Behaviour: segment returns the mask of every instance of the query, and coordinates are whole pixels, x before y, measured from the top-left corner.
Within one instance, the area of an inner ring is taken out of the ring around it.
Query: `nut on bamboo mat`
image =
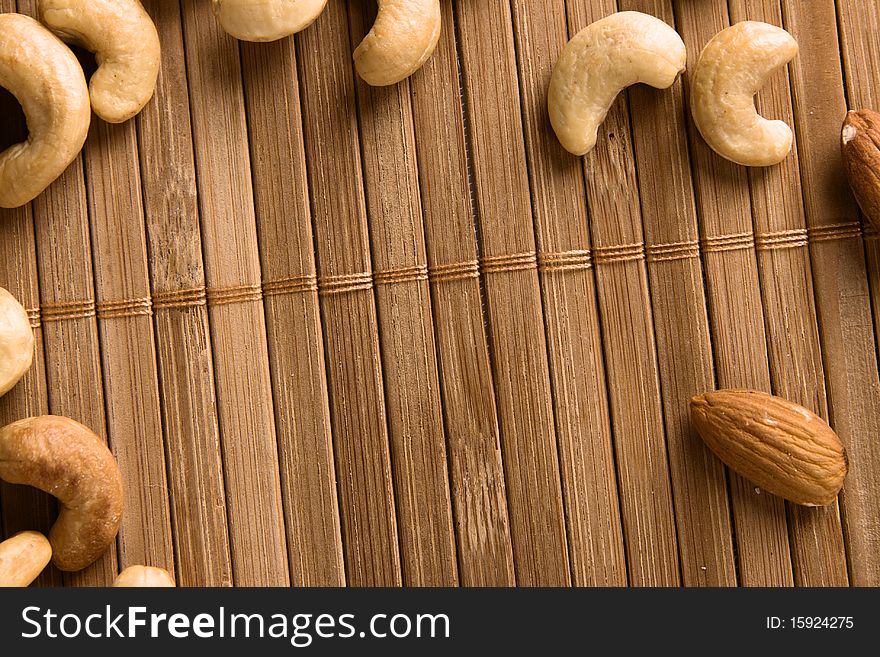
[[[25,305],[37,339],[34,364],[22,382],[0,400],[0,425],[45,412],[73,417],[107,441],[123,472],[126,509],[115,548],[79,574],[47,569],[39,585],[107,585],[126,565],[147,564],[169,569],[183,586],[538,586],[765,586],[880,585],[880,385],[876,350],[880,328],[880,241],[863,224],[840,167],[839,129],[847,108],[880,107],[880,16],[873,4],[851,0],[441,0],[443,27],[436,52],[416,74],[397,85],[371,88],[357,76],[350,57],[376,17],[374,2],[333,0],[313,25],[294,37],[271,43],[240,43],[222,31],[204,0],[144,0],[163,44],[157,94],[137,118],[117,126],[94,119],[82,154],[47,191],[25,207],[0,211],[0,283]],[[553,134],[545,106],[552,67],[569,38],[600,17],[622,10],[641,10],[675,27],[687,46],[689,68],[712,35],[731,23],[754,19],[785,27],[799,41],[800,53],[756,98],[761,114],[784,120],[796,133],[793,151],[779,166],[751,169],[732,164],[711,151],[690,119],[687,74],[664,92],[637,85],[619,97],[599,131],[597,147],[582,159],[566,153]],[[728,470],[701,441],[687,420],[690,397],[715,387],[763,389],[801,404],[829,422],[847,446],[851,469],[838,503],[820,509],[791,506]],[[48,530],[57,512],[54,500],[30,488],[1,484],[0,539],[24,529]],[[0,91],[0,151],[27,133],[13,96]],[[36,13],[34,1],[0,0],[0,12]]]

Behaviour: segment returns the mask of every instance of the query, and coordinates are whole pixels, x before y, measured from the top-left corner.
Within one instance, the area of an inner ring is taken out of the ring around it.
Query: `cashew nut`
[[[35,20],[20,14],[0,14],[0,85],[13,94],[21,104],[27,120],[29,135],[27,141],[11,146],[0,154],[0,207],[10,208],[24,205],[37,196],[59,177],[81,150],[88,132],[90,113],[86,82],[78,61],[66,46]]]
[[[595,22],[583,29],[566,45],[553,69],[548,95],[548,106],[551,123],[563,147],[574,155],[584,155],[595,147],[598,131],[615,99],[623,89],[637,83],[645,83],[662,90],[671,86],[686,68],[686,48],[681,38],[673,28],[655,17],[635,11],[627,11],[613,14]]]
[[[127,568],[120,573],[113,582],[113,587],[159,588],[168,587],[175,587],[175,581],[171,574],[161,568],[138,565],[134,565]]]
[[[327,0],[213,0],[213,10],[224,30],[233,37],[241,40],[257,42],[274,41],[301,31],[313,23],[325,8]]]
[[[50,561],[52,556],[52,551],[50,543],[42,534],[32,531],[26,531],[17,534],[0,544],[0,587],[25,587],[31,584],[40,574]]]
[[[160,46],[156,27],[138,0],[39,0],[40,18],[54,33],[64,40],[94,52],[98,67],[91,79],[89,86],[92,108],[98,116],[110,123],[121,123],[135,116],[149,101],[155,90],[160,64]]]
[[[11,483],[30,485],[57,497],[60,503],[59,516],[49,532],[49,538],[53,551],[53,563],[61,570],[72,571],[84,568],[96,560],[112,543],[117,533],[123,509],[122,481],[116,461],[105,445],[90,429],[70,419],[56,416],[41,416],[18,421],[0,429],[0,478]]]
[[[355,50],[354,57],[357,72],[364,81],[373,86],[383,86],[396,84],[411,75],[421,67],[434,51],[439,39],[442,21],[439,0],[378,0],[378,15],[370,31]]]
[[[783,121],[766,119],[759,115],[754,104],[754,97],[770,76],[794,58],[798,52],[798,44],[790,34],[781,28],[761,22],[748,21],[736,24],[721,31],[706,45],[693,72],[691,84],[691,109],[695,124],[709,146],[722,156],[736,163],[747,166],[769,166],[781,162],[792,149],[792,131]]]
[[[34,352],[34,335],[26,311],[16,299],[4,288],[0,288],[0,396],[6,393],[18,382],[31,366]]]

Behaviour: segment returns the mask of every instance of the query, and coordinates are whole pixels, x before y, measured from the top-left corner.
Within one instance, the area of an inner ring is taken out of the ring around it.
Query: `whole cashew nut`
[[[721,31],[706,45],[693,72],[691,84],[691,109],[695,124],[709,146],[722,156],[736,163],[747,166],[769,166],[781,162],[790,153],[793,138],[791,129],[782,121],[766,119],[758,114],[754,104],[754,97],[770,76],[794,58],[798,52],[798,44],[790,34],[781,28],[761,22],[748,21],[736,24]]]
[[[98,116],[110,123],[121,123],[135,116],[149,101],[155,90],[160,64],[160,48],[158,34],[154,24],[138,0],[39,0],[40,19],[61,39],[94,52],[98,67],[89,84],[92,108]]]
[[[659,89],[670,87],[686,68],[686,48],[681,38],[673,28],[655,17],[635,11],[626,11],[613,14],[593,23],[582,30],[566,45],[553,69],[548,95],[548,107],[551,123],[563,147],[574,155],[584,155],[595,147],[598,131],[615,99],[623,89],[637,83],[645,83]]]
[[[301,31],[313,23],[324,10],[327,0],[213,0],[213,9],[223,29],[232,36],[241,40],[257,42],[275,41]]]
[[[4,288],[0,288],[0,396],[6,393],[18,382],[31,366],[34,352],[34,335],[26,311],[16,299]]]
[[[173,576],[165,570],[160,568],[140,565],[129,566],[117,576],[112,585],[114,587],[156,588],[171,587],[176,587]]]
[[[421,67],[434,51],[439,40],[442,18],[439,0],[378,0],[379,9],[377,17],[370,31],[354,51],[354,59],[358,75],[371,86],[384,86],[396,84],[411,75]]]
[[[38,577],[51,560],[52,550],[49,542],[40,532],[26,531],[17,534],[0,544],[0,587],[27,587]]]
[[[0,429],[0,478],[11,483],[30,485],[57,497],[60,503],[59,516],[49,532],[49,540],[53,549],[53,562],[60,570],[71,571],[83,569],[96,560],[112,543],[117,533],[123,510],[123,493],[121,476],[116,461],[105,445],[90,429],[70,419],[56,416],[41,416],[18,421]]]
[[[13,94],[22,105],[29,131],[28,141],[11,146],[0,154],[0,207],[9,208],[22,206],[37,196],[59,177],[80,152],[87,136],[91,116],[86,82],[78,61],[66,46],[35,20],[20,14],[0,14],[0,85]]]

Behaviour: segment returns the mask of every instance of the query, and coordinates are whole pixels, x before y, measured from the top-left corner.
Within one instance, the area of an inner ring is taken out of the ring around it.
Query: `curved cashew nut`
[[[17,534],[0,544],[0,587],[26,587],[33,582],[50,562],[52,554],[51,544],[40,532],[26,531]]]
[[[625,88],[637,83],[645,83],[659,89],[670,87],[686,68],[686,48],[681,38],[673,28],[655,17],[638,12],[628,11],[616,13],[593,23],[582,30],[566,45],[553,69],[548,95],[548,106],[551,123],[564,148],[575,155],[585,155],[596,145],[598,130],[618,94]]]
[[[39,0],[40,19],[61,39],[94,52],[98,68],[92,77],[89,86],[92,107],[98,116],[110,123],[121,123],[135,116],[146,104],[154,93],[160,65],[160,45],[155,25],[138,0]]]
[[[83,569],[96,560],[113,541],[117,533],[123,509],[122,480],[116,461],[102,441],[88,428],[70,419],[56,416],[41,416],[18,421],[0,429],[0,478],[11,483],[30,485],[57,497],[60,503],[60,514],[48,534],[53,550],[53,562],[60,570],[71,571]]]
[[[256,42],[274,41],[301,31],[313,23],[324,10],[327,0],[213,0],[213,9],[223,29],[232,36],[241,40]]]
[[[439,0],[378,0],[379,9],[377,17],[371,30],[354,51],[354,60],[359,76],[371,86],[384,86],[396,84],[411,75],[421,67],[434,51],[439,40],[442,18]]]
[[[128,567],[117,576],[112,585],[114,587],[156,588],[169,587],[175,587],[175,582],[173,577],[165,570],[160,568],[138,565]]]
[[[81,150],[87,136],[90,119],[88,92],[84,75],[76,58],[59,40],[35,20],[19,14],[0,14],[0,85],[12,93],[22,105],[29,130],[28,140],[12,146],[0,154],[0,207],[10,208],[24,205],[37,196],[59,177]]]
[[[721,31],[706,45],[693,72],[691,84],[691,109],[696,126],[709,146],[722,156],[736,163],[747,166],[769,166],[781,162],[788,154],[792,145],[792,130],[782,121],[765,119],[757,113],[754,103],[754,96],[773,73],[793,59],[798,51],[798,44],[790,34],[781,28],[764,23],[747,21],[736,24]]]
[[[18,382],[31,366],[34,352],[34,335],[26,311],[16,299],[4,288],[0,288],[0,397],[7,392]]]

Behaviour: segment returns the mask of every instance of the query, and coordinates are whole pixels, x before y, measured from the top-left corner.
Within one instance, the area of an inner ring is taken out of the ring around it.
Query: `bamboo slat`
[[[749,169],[755,231],[774,393],[798,403],[827,418],[827,404],[813,289],[797,154],[796,142],[791,155],[775,167]],[[845,585],[847,581],[846,563],[838,508],[836,504],[822,509],[808,509],[789,504],[789,524],[795,580],[800,586]],[[778,117],[793,126],[793,111],[787,70],[770,78],[755,101],[761,115]],[[731,22],[755,19],[781,26],[782,19],[778,0],[755,2],[748,0],[730,1]]]
[[[703,268],[699,256],[699,231],[688,151],[686,124],[677,118],[686,115],[682,84],[676,84],[669,90],[660,94],[640,85],[629,90],[630,106],[648,264],[672,482],[681,557],[683,583],[687,585],[735,586],[736,582],[728,492],[723,466],[691,428],[687,409],[692,396],[715,386]],[[667,0],[620,1],[620,9],[644,11],[674,25],[673,4]]]
[[[196,178],[180,10],[179,4],[152,0],[145,5],[157,26],[162,46],[162,64],[155,97],[138,117],[141,169],[161,395],[178,585],[185,586],[229,586],[233,583],[222,463],[221,459],[211,345],[205,296],[205,280],[197,201]]]
[[[280,452],[292,585],[344,586],[345,577],[323,347],[323,336],[317,290],[314,248],[300,106],[300,96],[293,39],[270,44],[241,44],[259,238],[263,273],[269,347],[273,376],[273,395]]]
[[[758,275],[747,173],[745,169],[723,159],[711,151],[689,118],[691,156],[705,267],[718,388],[749,388],[767,391],[771,389],[762,298]],[[763,493],[732,472],[729,476],[740,584],[747,586],[790,586],[793,580],[787,523],[783,501]],[[691,71],[703,46],[728,23],[727,7],[719,5],[709,12],[703,0],[680,0],[675,4],[677,27],[688,49],[688,67]]]
[[[466,108],[469,119],[478,226],[489,319],[493,362],[517,581],[521,585],[564,585],[571,582],[555,426],[550,391],[550,381],[535,252],[536,248],[525,159],[510,6],[506,3],[467,3],[456,4]]]
[[[347,581],[350,586],[401,585],[402,576],[381,360],[361,162],[347,14],[343,3],[331,3],[312,27],[296,37],[309,179],[314,220],[315,246],[324,332],[325,350]]]
[[[876,440],[880,418],[876,342],[880,304],[880,246],[875,231],[864,231],[867,272],[861,258],[862,240],[850,232],[847,239],[821,240],[815,235],[841,235],[827,226],[850,225],[858,220],[858,214],[837,167],[829,174],[814,164],[839,160],[840,125],[848,102],[851,109],[866,107],[880,108],[880,79],[876,64],[880,59],[880,49],[871,31],[880,29],[880,16],[864,3],[838,2],[841,34],[837,35],[834,3],[829,0],[803,7],[784,0],[786,21],[817,42],[793,70],[793,84],[802,148],[801,167],[805,181],[807,217],[814,235],[812,247],[813,265],[829,393],[830,414],[834,426],[844,440],[853,465],[841,499],[851,583],[857,586],[877,586],[880,581],[880,495],[877,470],[880,453]],[[840,59],[829,59],[828,44],[833,35],[841,37],[845,80],[841,81]],[[870,316],[872,306],[875,324],[872,336]],[[815,85],[816,76],[826,84]],[[827,30],[828,38],[818,42]]]
[[[441,4],[443,25],[437,52],[410,82],[415,139],[433,306],[433,315],[450,471],[451,496],[457,534],[459,576],[462,586],[511,586],[515,584],[511,538],[499,437],[498,417],[483,313],[469,175],[452,3]]]
[[[680,584],[680,570],[667,447],[665,437],[655,336],[646,267],[643,231],[627,100],[619,97],[600,130],[597,147],[583,159],[599,300],[601,310],[610,403],[616,441],[622,511],[626,539],[630,583],[635,586]],[[569,31],[572,37],[589,24],[616,10],[615,2],[585,4],[567,3]]]
[[[208,4],[189,0],[182,3],[185,47],[192,117],[200,211],[221,440],[224,463],[234,581],[238,585],[287,585],[289,581],[286,539],[282,507],[278,456],[271,389],[264,310],[261,300],[261,275],[248,148],[242,136],[247,134],[239,55],[236,42],[221,30]]]
[[[554,62],[566,39],[565,2],[547,2],[540,7],[520,0],[512,2],[523,108],[524,128],[536,226],[543,300],[558,437],[573,585],[626,585],[627,577],[599,321],[592,263],[583,177],[578,160],[565,152],[554,137],[546,115],[546,91]]]
[[[95,120],[84,153],[91,222],[97,310],[104,383],[114,393],[105,397],[109,438],[123,476],[126,509],[120,532],[120,568],[137,564],[153,565],[173,571],[174,564],[155,348],[146,248],[143,205],[138,162],[136,128],[133,122],[115,126]]]
[[[410,586],[454,586],[458,581],[455,545],[429,283],[427,272],[427,261],[414,142],[412,108],[408,81],[386,88],[373,88],[357,79],[356,94],[358,100],[366,205],[371,241],[386,403],[388,416],[404,584]],[[354,49],[368,32],[374,16],[359,3],[349,4],[351,45]]]

